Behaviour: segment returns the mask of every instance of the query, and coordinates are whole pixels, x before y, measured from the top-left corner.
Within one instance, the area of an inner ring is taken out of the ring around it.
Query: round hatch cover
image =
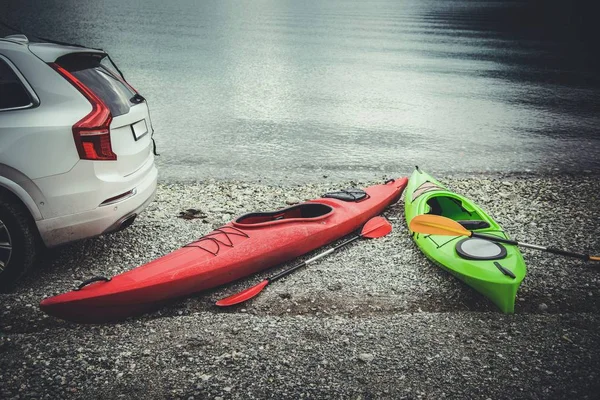
[[[496,260],[505,258],[507,254],[506,248],[500,244],[487,240],[476,238],[467,238],[460,241],[456,245],[456,250],[459,255],[460,256],[465,259],[476,260]]]
[[[321,197],[327,198],[331,198],[340,200],[344,201],[353,202],[359,201],[367,197],[367,193],[364,190],[356,188],[347,189],[333,192],[326,193]]]

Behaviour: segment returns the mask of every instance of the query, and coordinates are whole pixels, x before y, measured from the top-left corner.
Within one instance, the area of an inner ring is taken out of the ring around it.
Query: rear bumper
[[[130,189],[135,191],[135,195],[127,197],[122,200],[86,211],[74,214],[36,221],[37,226],[43,241],[47,247],[52,247],[78,240],[97,236],[120,229],[122,223],[128,219],[138,214],[150,204],[155,196],[157,185],[157,167],[152,163],[152,168]]]

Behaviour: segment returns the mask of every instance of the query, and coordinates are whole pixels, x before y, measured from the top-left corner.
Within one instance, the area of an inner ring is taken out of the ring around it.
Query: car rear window
[[[58,59],[56,63],[68,71],[73,75],[92,91],[104,102],[111,112],[113,117],[128,113],[132,103],[130,100],[136,93],[118,78],[114,72],[106,66],[102,61],[105,56],[100,54],[71,54]]]
[[[30,96],[19,78],[10,66],[0,57],[0,110],[19,108],[30,106],[32,103]]]

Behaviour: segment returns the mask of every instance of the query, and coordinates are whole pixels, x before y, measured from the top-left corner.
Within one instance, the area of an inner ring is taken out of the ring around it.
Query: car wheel
[[[0,289],[6,289],[13,285],[34,263],[38,252],[37,239],[35,228],[32,218],[27,209],[21,204],[7,195],[0,193]]]

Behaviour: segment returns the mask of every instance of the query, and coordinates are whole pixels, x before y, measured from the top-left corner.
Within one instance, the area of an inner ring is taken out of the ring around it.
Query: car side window
[[[0,111],[3,110],[27,107],[32,105],[32,101],[26,89],[21,81],[12,68],[0,57]]]

